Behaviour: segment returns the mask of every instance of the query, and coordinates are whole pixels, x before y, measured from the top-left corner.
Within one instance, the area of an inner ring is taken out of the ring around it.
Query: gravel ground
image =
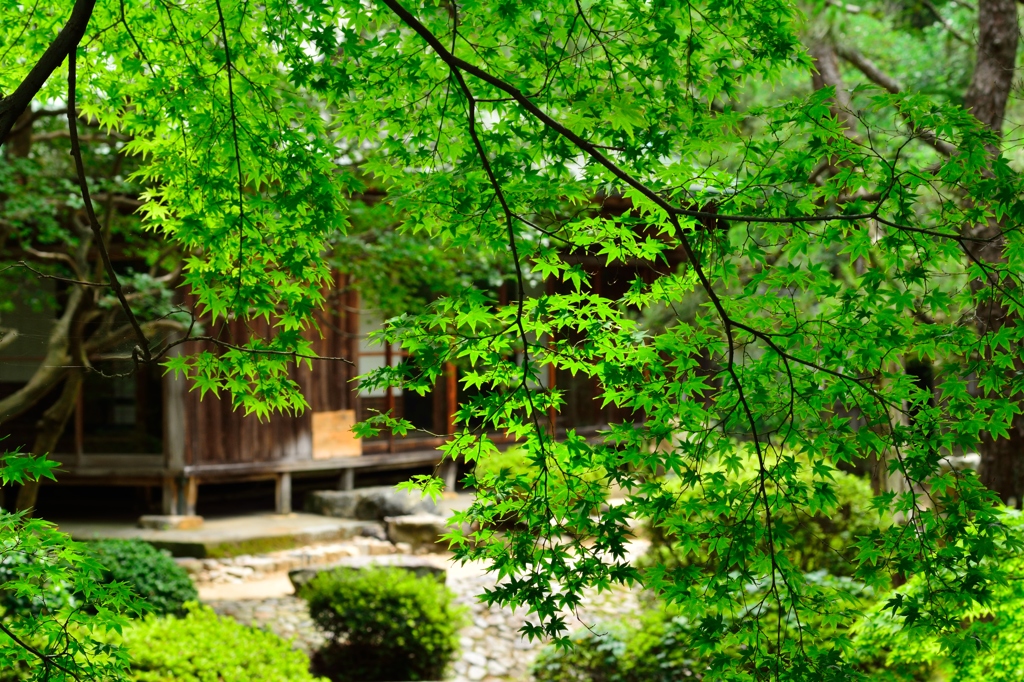
[[[296,596],[281,596],[261,599],[231,600],[215,600],[207,602],[218,614],[229,616],[242,623],[270,630],[287,640],[293,640],[295,646],[310,654],[321,646],[326,639],[310,618],[306,602]]]
[[[525,619],[523,614],[496,607],[486,607],[477,601],[477,595],[495,582],[478,565],[449,565],[446,582],[456,595],[456,601],[467,608],[470,623],[460,631],[461,653],[452,670],[454,682],[489,682],[529,680],[529,667],[544,642],[529,642],[518,633]],[[217,613],[230,616],[241,622],[268,629],[293,642],[295,646],[309,653],[320,647],[326,640],[310,618],[305,601],[292,595],[242,599],[218,599],[216,586],[206,581],[198,581],[207,602]],[[602,620],[629,618],[639,611],[638,593],[623,589],[590,596],[579,610],[579,621],[569,619],[571,629],[585,624],[591,626]],[[292,557],[301,553],[307,566],[316,564],[308,557],[383,553],[381,547],[363,542],[359,546],[343,550],[333,545],[327,551],[316,548],[292,551]],[[207,561],[202,568],[202,577],[234,581],[250,578],[246,571],[225,571]],[[232,564],[241,568],[248,562],[265,565],[280,565],[279,556],[268,555],[232,560]],[[643,551],[638,545],[633,551]]]

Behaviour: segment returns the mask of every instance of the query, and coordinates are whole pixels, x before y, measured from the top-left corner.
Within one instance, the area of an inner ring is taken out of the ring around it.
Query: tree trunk
[[[845,136],[853,140],[860,140],[856,131],[858,122],[853,110],[850,94],[842,79],[836,47],[831,36],[827,34],[810,42],[808,50],[814,61],[814,70],[812,74],[812,87],[817,90],[832,86],[834,90],[830,112],[843,126]]]
[[[1018,414],[1012,417],[1010,428],[1006,437],[997,439],[984,432],[978,447],[981,458],[979,475],[983,484],[998,495],[1002,501],[1012,506],[1020,506],[1024,498],[1024,416]],[[968,231],[971,236],[989,241],[965,241],[963,246],[980,262],[998,264],[1004,262],[1003,251],[1005,240],[1002,234],[1003,224],[991,220]],[[996,292],[992,292],[992,297],[975,311],[975,325],[979,335],[983,338],[996,332],[1008,322],[1012,324],[1008,309],[999,303]],[[973,293],[978,294],[993,285],[984,279],[974,279],[970,284]],[[992,352],[984,342],[982,346],[987,356]]]
[[[809,52],[814,59],[814,71],[812,75],[812,86],[816,91],[828,87],[834,87],[833,105],[830,109],[831,113],[844,124],[847,134],[853,133],[856,127],[856,120],[851,113],[851,99],[842,79],[835,47],[829,35],[813,41],[809,48]]]
[[[979,30],[976,63],[971,83],[964,99],[965,105],[976,118],[1001,135],[1007,102],[1012,86],[1018,42],[1019,29],[1017,19],[1016,0],[979,0],[978,7]]]
[[[1019,34],[1016,0],[979,0],[978,7],[979,30],[976,63],[970,86],[963,102],[977,119],[1001,136],[1007,101],[1012,88]],[[1006,503],[1020,506],[1024,497],[1024,416],[1015,415],[1007,438],[995,439],[985,433],[979,446],[981,458],[980,479]],[[1003,225],[994,220],[971,227],[970,236],[986,240],[965,242],[965,247],[982,263],[1002,263],[1005,241],[1002,235]],[[976,310],[976,327],[982,336],[998,331],[1008,320],[1007,309],[993,301]],[[977,293],[992,285],[984,280],[971,281],[972,290]]]
[[[72,332],[83,309],[87,304],[87,297],[82,287],[76,285],[71,290],[64,312],[51,329],[48,339],[46,356],[28,382],[22,387],[10,395],[0,400],[0,424],[7,422],[34,406],[50,392],[68,373],[68,367],[73,363],[70,349]]]
[[[83,381],[83,369],[76,369],[69,372],[60,395],[53,405],[48,408],[36,426],[37,434],[32,449],[32,454],[38,456],[50,454],[56,447],[69,419],[74,412]],[[39,481],[25,483],[18,492],[16,510],[31,512],[37,501],[39,486]]]

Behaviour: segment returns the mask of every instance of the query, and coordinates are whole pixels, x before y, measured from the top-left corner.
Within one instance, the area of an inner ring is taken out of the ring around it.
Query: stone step
[[[399,490],[391,486],[377,486],[350,490],[327,490],[310,492],[305,499],[305,511],[337,518],[383,521],[387,517],[422,513],[439,514],[443,513],[434,502],[418,493]]]
[[[140,528],[134,523],[57,521],[58,528],[80,541],[116,538],[132,538],[144,540],[179,557],[214,558],[259,554],[309,545],[347,540],[361,535],[384,536],[380,522],[327,517],[310,514],[253,514],[224,518],[207,518],[201,527],[193,529],[168,529]]]

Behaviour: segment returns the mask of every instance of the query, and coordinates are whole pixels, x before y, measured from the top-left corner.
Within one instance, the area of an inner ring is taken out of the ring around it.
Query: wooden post
[[[163,379],[163,408],[164,422],[163,449],[165,470],[172,476],[178,476],[186,464],[186,412],[185,405],[187,389],[184,376],[167,373]],[[180,356],[183,348],[179,345],[171,349],[168,354],[173,357]]]
[[[395,419],[395,400],[392,386],[389,384],[386,389],[386,409],[391,417]],[[385,346],[385,364],[390,369],[393,365],[393,346],[389,341]],[[388,453],[394,453],[394,432],[390,431],[388,437]]]
[[[277,514],[288,514],[292,512],[291,501],[292,494],[291,475],[288,471],[277,474],[275,481],[275,505]]]
[[[356,418],[359,419],[358,408],[358,400],[356,386],[353,380],[360,372],[359,357],[359,336],[360,330],[359,307],[360,303],[358,294],[352,287],[352,280],[346,276],[345,283],[346,291],[344,299],[345,303],[345,336],[344,340],[345,356],[354,364],[346,366],[345,375],[345,408],[356,410]]]
[[[339,486],[339,490],[354,490],[355,474],[355,468],[349,468],[343,470],[340,477]]]
[[[443,465],[441,475],[445,484],[445,491],[454,492],[457,484],[458,468],[458,462],[454,460],[446,460]]]
[[[446,420],[446,434],[454,434],[455,430],[455,414],[457,410],[457,374],[456,369],[453,363],[448,362],[445,366],[445,382],[446,394],[445,398]]]
[[[173,476],[165,476],[163,480],[162,489],[162,513],[165,515],[179,515],[179,487],[177,482]]]
[[[196,515],[196,511],[198,491],[198,479],[193,476],[184,477],[179,485],[178,504],[178,513],[191,516]]]

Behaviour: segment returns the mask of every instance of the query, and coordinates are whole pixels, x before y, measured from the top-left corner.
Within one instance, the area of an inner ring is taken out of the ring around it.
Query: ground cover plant
[[[587,589],[642,582],[694,629],[686,631],[716,679],[841,680],[862,674],[847,645],[817,646],[863,616],[862,591],[886,592],[902,579],[920,580],[919,591],[888,604],[896,624],[932,638],[953,659],[983,641],[987,620],[963,617],[993,600],[1008,571],[1000,553],[1021,549],[999,506],[1024,500],[1021,392],[1022,157],[1010,114],[1019,36],[1014,1],[914,3],[556,0],[509,3],[212,0],[143,4],[80,0],[36,5],[0,2],[0,139],[11,158],[34,121],[65,108],[78,228],[60,238],[96,260],[48,259],[72,297],[102,289],[125,320],[134,366],[160,365],[260,416],[307,407],[288,372],[308,362],[330,259],[324,255],[369,194],[383,199],[398,235],[410,235],[431,259],[448,250],[504,270],[506,296],[445,273],[423,297],[403,279],[401,301],[427,307],[392,318],[376,340],[401,344],[410,361],[364,376],[362,386],[427,392],[451,363],[462,366],[463,398],[445,454],[473,461],[497,455],[492,435],[513,438],[530,463],[524,475],[491,476],[450,536],[458,559],[483,560],[501,580],[485,600],[534,610],[541,621],[523,632],[568,643],[567,620]],[[178,248],[193,307],[174,340],[143,326],[166,314],[128,298],[108,258],[78,126],[120,134],[117,154],[133,159],[141,226]],[[802,567],[804,547],[790,520],[838,514],[841,469],[871,473],[873,513],[893,521],[843,541],[849,576],[829,581]],[[550,428],[567,396],[546,379],[552,367],[596,386],[596,400],[615,414],[596,440]],[[84,370],[91,356],[68,335],[54,346],[54,371],[0,402],[0,419]],[[187,322],[199,316],[265,320],[267,334],[218,342],[220,351],[172,357],[172,347],[203,334]],[[625,559],[632,526],[667,523],[679,541],[678,565],[640,571]],[[43,226],[4,198],[5,229],[28,253]],[[410,423],[382,414],[361,429],[409,432]],[[596,267],[616,268],[625,286],[605,287]],[[976,450],[981,475],[949,463]],[[70,405],[80,388],[67,380],[59,405]],[[87,327],[93,311],[84,308],[65,321]],[[441,481],[424,476],[416,484],[435,495]],[[11,272],[31,272],[11,258]],[[607,504],[612,489],[625,503]]]
[[[324,680],[310,675],[307,655],[273,633],[241,624],[227,616],[218,616],[208,607],[193,602],[187,606],[182,616],[150,616],[134,623],[124,631],[123,642],[132,655],[131,679],[141,682],[314,682]]]

